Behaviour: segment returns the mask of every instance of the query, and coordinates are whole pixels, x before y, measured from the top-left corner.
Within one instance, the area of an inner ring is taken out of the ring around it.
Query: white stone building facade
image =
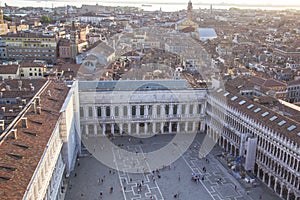
[[[133,135],[148,135],[184,132],[197,132],[204,131],[205,123],[204,117],[205,111],[205,96],[206,92],[203,88],[198,90],[186,88],[187,83],[183,80],[168,80],[164,81],[107,81],[97,84],[83,82],[79,83],[80,114],[80,118],[82,134],[107,135],[120,135],[124,134]]]
[[[257,138],[256,157],[253,173],[270,188],[276,192],[281,198],[289,200],[300,200],[300,155],[299,140],[300,134],[299,127],[299,123],[289,119],[259,104],[252,102],[248,99],[241,96],[233,95],[220,89],[215,95],[209,95],[207,99],[206,122],[207,134],[216,141],[227,152],[236,157],[241,156],[245,156],[246,153],[242,143],[245,136],[249,135],[252,137]]]

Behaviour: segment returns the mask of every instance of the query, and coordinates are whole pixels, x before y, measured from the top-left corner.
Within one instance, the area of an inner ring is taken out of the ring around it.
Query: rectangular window
[[[97,116],[100,117],[101,117],[102,113],[101,112],[101,107],[97,107]]]
[[[143,105],[141,105],[140,108],[140,115],[144,116],[143,115],[145,114],[144,111],[145,106]]]
[[[106,108],[106,116],[110,116],[111,114],[110,107],[108,105]]]
[[[115,116],[119,116],[119,107],[115,107]]]
[[[184,104],[182,104],[182,114],[185,114],[186,110],[186,105]]]
[[[178,109],[178,105],[174,105],[173,108],[173,115],[177,115],[178,114],[177,109]]]
[[[92,107],[88,107],[88,115],[89,117],[93,117],[93,108]]]
[[[170,107],[169,105],[165,105],[165,114],[168,115],[169,115],[169,111]]]
[[[136,116],[136,106],[132,106],[132,111],[131,115],[134,116]]]
[[[193,105],[192,103],[189,107],[189,114],[193,114]]]
[[[161,108],[160,104],[159,106],[158,104],[156,108],[157,114],[158,115],[162,114],[160,113],[161,109]]]
[[[80,117],[83,118],[84,116],[84,112],[83,107],[80,107]]]
[[[123,115],[125,116],[129,115],[126,113],[128,112],[127,107],[128,106],[124,106],[123,109]]]
[[[198,104],[197,111],[198,114],[202,113],[201,112],[202,105],[200,104]]]

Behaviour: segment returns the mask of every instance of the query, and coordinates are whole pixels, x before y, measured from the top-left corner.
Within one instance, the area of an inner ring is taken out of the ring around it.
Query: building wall
[[[70,173],[74,168],[77,156],[80,152],[81,138],[79,128],[79,123],[77,113],[78,115],[78,106],[79,108],[78,99],[78,87],[77,82],[75,82],[69,87],[72,87],[65,101],[61,111],[62,115],[62,122],[60,126],[61,136],[62,134],[63,146],[62,153],[64,162],[66,165],[66,176],[68,177]]]
[[[71,55],[70,46],[59,46],[59,57],[62,58],[71,58]]]
[[[300,84],[294,84],[296,85],[291,85],[287,87],[287,89],[286,100],[291,103],[293,103],[300,102]]]
[[[207,101],[206,119],[207,130],[207,134],[216,141],[227,152],[231,154],[235,157],[240,156],[244,156],[245,151],[241,151],[242,145],[242,137],[248,134],[258,139],[257,145],[255,166],[253,171],[255,175],[284,199],[300,199],[300,154],[299,148],[277,132],[277,130],[268,128],[254,119],[250,118],[244,113],[240,111],[236,108],[225,104],[225,102],[209,94]]]
[[[52,133],[52,135],[49,140],[47,148],[46,148],[42,157],[28,186],[27,187],[27,191],[22,199],[36,200],[51,199],[57,199],[52,195],[56,194],[59,196],[60,192],[60,188],[57,186],[61,185],[64,170],[65,166],[62,162],[61,155],[62,141],[60,137],[59,126],[59,122],[58,122]],[[54,194],[50,194],[49,190],[50,191]]]
[[[36,67],[32,66],[34,67],[20,67],[20,76],[23,77],[27,78],[31,77],[32,78],[42,78],[44,75],[45,70],[46,72],[46,68],[44,67]]]
[[[132,91],[135,101],[128,102],[125,97],[129,93],[126,91],[105,91],[101,92],[83,91],[79,91],[80,107],[80,122],[82,134],[107,135],[118,135],[127,134],[131,135],[142,134],[161,134],[170,133],[204,131],[205,96],[206,90],[186,90],[171,91],[173,95],[183,97],[183,99],[172,99],[168,90],[166,91],[163,90],[159,91],[155,90],[151,91]],[[159,96],[158,100],[152,99],[155,95]],[[112,103],[112,98],[116,101]]]
[[[25,34],[21,36],[13,35],[4,35],[3,38],[5,38],[6,45],[7,57],[14,59],[34,58],[38,59],[51,60],[56,59],[57,55],[57,40],[56,36],[49,37],[47,36],[39,35],[33,36],[32,34],[28,35]]]

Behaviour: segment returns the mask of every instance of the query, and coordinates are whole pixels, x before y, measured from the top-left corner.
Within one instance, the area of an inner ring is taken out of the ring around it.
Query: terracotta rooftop
[[[69,90],[67,86],[54,82],[48,81],[41,92],[37,94],[40,98],[41,114],[34,113],[32,104],[25,108],[22,117],[27,117],[27,128],[23,127],[20,118],[16,121],[12,128],[17,130],[17,138],[15,139],[11,131],[4,134],[6,136],[1,136],[0,145],[0,194],[2,199],[22,199],[28,185],[45,149],[46,146],[55,126],[60,116],[60,110],[63,104]]]
[[[19,65],[15,65],[15,64],[13,65],[0,65],[0,74],[16,74],[19,68]]]

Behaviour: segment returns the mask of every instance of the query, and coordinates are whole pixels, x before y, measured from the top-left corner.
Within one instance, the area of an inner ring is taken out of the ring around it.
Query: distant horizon
[[[120,7],[129,6],[142,8],[146,11],[152,11],[161,9],[164,11],[176,11],[186,9],[186,6],[189,0],[167,0],[163,2],[159,0],[153,0],[150,2],[146,0],[91,0],[87,1],[77,0],[6,0],[2,1],[0,0],[1,6],[7,5],[17,7],[41,7],[45,8],[69,6],[82,7],[82,5],[97,5],[95,4],[106,6]],[[296,0],[289,0],[288,2],[284,2],[281,0],[257,0],[249,1],[245,2],[245,0],[231,0],[227,1],[223,0],[209,0],[199,1],[192,0],[193,5],[194,9],[201,8],[208,8],[212,5],[215,5],[217,9],[228,9],[231,7],[237,7],[243,9],[257,9],[276,10],[295,9],[299,10],[300,6],[300,2]],[[154,5],[150,7],[143,7],[143,4]]]

